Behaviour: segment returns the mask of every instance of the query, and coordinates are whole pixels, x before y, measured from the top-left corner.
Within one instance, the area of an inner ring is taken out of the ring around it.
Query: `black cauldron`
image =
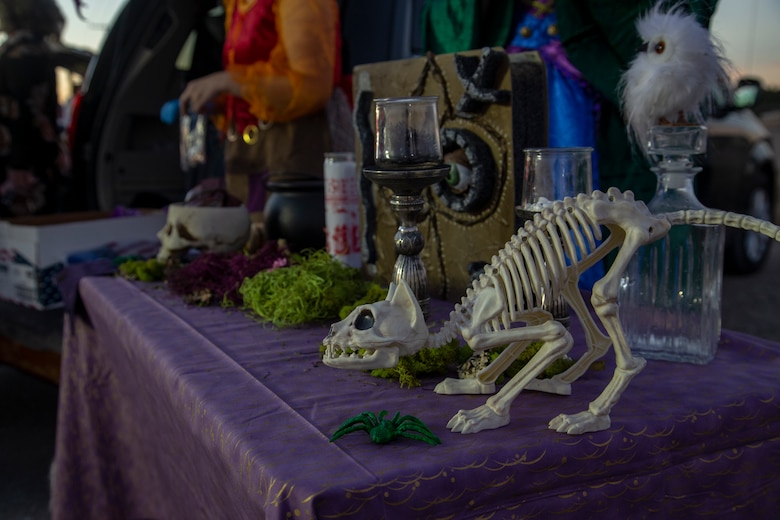
[[[324,249],[326,241],[325,234],[325,219],[324,182],[319,178],[309,180],[271,181],[267,186],[270,193],[264,210],[265,226],[267,238],[273,240],[284,239],[290,251],[299,252],[305,249]]]

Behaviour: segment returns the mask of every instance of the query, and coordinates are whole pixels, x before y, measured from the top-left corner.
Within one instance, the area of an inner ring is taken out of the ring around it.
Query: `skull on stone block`
[[[244,206],[219,207],[209,206],[192,206],[178,203],[169,205],[166,225],[156,234],[162,244],[157,256],[158,261],[164,262],[173,257],[178,257],[191,248],[218,253],[227,253],[240,250],[249,240],[251,224],[248,209]]]

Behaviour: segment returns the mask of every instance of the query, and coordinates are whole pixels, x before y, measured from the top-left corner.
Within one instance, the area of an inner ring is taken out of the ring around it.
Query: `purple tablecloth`
[[[607,512],[609,518],[677,517],[770,518],[780,506],[780,345],[725,330],[716,360],[706,366],[650,361],[613,410],[610,430],[572,437],[546,429],[547,422],[558,413],[581,411],[602,390],[611,376],[613,355],[607,355],[607,370],[587,372],[567,397],[525,391],[513,404],[511,424],[503,428],[470,435],[450,433],[444,425],[458,409],[478,407],[487,396],[438,396],[431,391],[440,378],[424,380],[422,389],[401,389],[397,382],[322,366],[318,350],[327,325],[278,330],[248,318],[239,311],[186,306],[159,285],[135,284],[116,278],[84,278],[79,286],[89,319],[66,320],[53,491],[54,519],[152,518],[156,519],[327,518],[590,518]],[[387,445],[374,445],[365,433],[353,433],[331,444],[328,438],[345,419],[366,410],[417,415],[444,441],[438,447],[405,438]],[[575,357],[583,349],[581,329],[574,323]],[[434,314],[443,315],[450,306],[434,301]]]

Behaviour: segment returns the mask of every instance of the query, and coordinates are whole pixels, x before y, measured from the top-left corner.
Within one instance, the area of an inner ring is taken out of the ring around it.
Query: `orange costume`
[[[225,110],[227,120],[226,175],[268,173],[271,179],[302,175],[321,177],[323,153],[329,151],[330,139],[324,110],[332,94],[334,85],[341,74],[339,19],[337,0],[226,0],[225,5],[226,36],[223,51],[223,66],[241,86],[241,97],[227,96]]]

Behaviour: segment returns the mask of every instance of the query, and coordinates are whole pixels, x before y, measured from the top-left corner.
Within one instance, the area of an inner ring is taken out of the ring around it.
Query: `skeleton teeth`
[[[350,347],[348,346],[342,347],[330,344],[326,347],[326,356],[331,359],[343,358],[358,359],[362,359],[373,356],[376,352],[376,349],[366,349],[359,347]]]

